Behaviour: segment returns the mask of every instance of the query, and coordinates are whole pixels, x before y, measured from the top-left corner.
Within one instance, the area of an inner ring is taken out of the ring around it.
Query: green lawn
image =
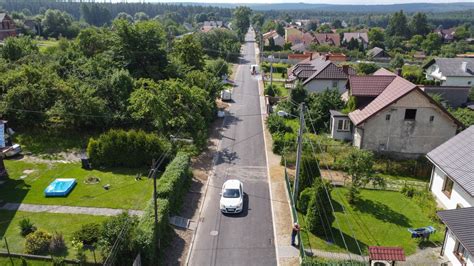
[[[50,262],[38,260],[25,260],[25,263],[27,264],[23,264],[23,262],[21,259],[17,258],[13,258],[13,264],[15,266],[21,266],[25,265],[30,266],[50,266],[53,264]],[[8,266],[12,265],[12,264],[11,260],[7,257],[0,257],[0,265],[6,265]]]
[[[334,188],[332,192],[333,202],[335,210],[336,221],[332,225],[332,230],[326,229],[329,238],[332,239],[331,230],[336,244],[329,244],[323,239],[326,237],[317,237],[304,229],[304,218],[300,213],[299,217],[303,224],[302,237],[305,248],[321,249],[329,251],[341,252],[345,252],[345,248],[341,239],[339,229],[342,233],[348,245],[349,250],[353,253],[359,253],[350,226],[353,229],[363,252],[367,254],[368,246],[396,246],[403,247],[407,255],[414,254],[421,240],[413,239],[407,229],[432,225],[439,231],[430,237],[430,240],[439,244],[443,237],[442,225],[432,222],[416,203],[410,199],[397,192],[370,190],[361,190],[361,201],[354,206],[348,205],[345,196],[347,192],[347,188]],[[347,215],[343,215],[342,206],[345,208]]]
[[[0,236],[2,240],[0,244],[0,250],[5,250],[5,242],[3,241],[3,237],[7,238],[10,251],[16,253],[24,253],[24,248],[25,238],[20,233],[18,222],[22,219],[27,217],[39,229],[43,229],[51,233],[57,231],[63,234],[68,250],[63,256],[70,258],[75,258],[75,250],[69,248],[72,240],[72,233],[80,228],[83,224],[92,223],[100,223],[109,217],[102,216],[79,215],[65,214],[39,213],[5,211],[0,211]],[[45,262],[37,261],[30,261],[32,265],[52,265]],[[93,257],[91,251],[85,251],[89,261],[93,261]],[[0,262],[9,261],[8,259],[2,258]],[[100,257],[99,252],[96,252],[96,258]]]
[[[43,53],[47,51],[47,49],[51,47],[55,47],[58,46],[59,42],[58,40],[51,39],[49,40],[44,40],[38,41],[36,42],[38,46],[39,51]]]
[[[56,163],[52,164],[40,163],[35,163],[13,160],[6,160],[5,164],[11,178],[0,187],[0,199],[6,202],[17,202],[37,204],[104,207],[128,209],[141,209],[145,207],[152,192],[152,181],[146,178],[147,170],[125,169],[113,169],[95,170],[89,171],[82,169],[80,163]],[[75,178],[78,183],[67,197],[44,197],[44,189],[56,178]],[[97,184],[86,184],[84,181],[89,177],[98,177],[101,181]],[[135,175],[140,172],[146,177],[141,180],[135,182]],[[102,187],[107,184],[111,185],[108,191]],[[33,170],[33,172],[27,175],[23,172],[26,170]]]

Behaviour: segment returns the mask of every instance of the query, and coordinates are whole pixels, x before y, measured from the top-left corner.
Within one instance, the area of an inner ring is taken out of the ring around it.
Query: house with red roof
[[[390,154],[394,157],[409,158],[415,158],[425,154],[454,136],[463,125],[444,108],[416,85],[401,77],[385,69],[381,69],[371,75],[365,76],[349,76],[347,88],[349,97],[356,102],[356,109],[348,114],[332,111],[330,123],[331,138],[350,141],[358,148],[370,150],[377,152]]]
[[[321,92],[327,89],[337,88],[342,93],[344,92],[349,75],[355,75],[357,71],[347,66],[338,66],[324,56],[318,56],[313,59],[312,55],[308,58],[288,69],[288,77],[287,82],[291,84],[289,87],[293,87],[297,82],[301,82],[304,87],[310,92]]]
[[[4,13],[0,13],[0,41],[1,41],[8,37],[12,37],[16,36],[16,28],[15,24],[13,20],[8,14]]]

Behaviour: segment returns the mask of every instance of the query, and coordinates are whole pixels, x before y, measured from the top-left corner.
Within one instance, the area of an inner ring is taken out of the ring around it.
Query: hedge
[[[159,257],[157,237],[161,240],[167,239],[169,233],[168,226],[168,219],[171,209],[175,210],[179,207],[179,203],[185,190],[186,183],[191,176],[190,168],[190,157],[187,153],[179,152],[170,164],[167,166],[165,171],[158,181],[157,186],[158,208],[158,228],[155,228],[154,219],[154,203],[152,199],[146,208],[143,215],[140,220],[137,230],[136,239],[136,245],[141,250],[142,261],[146,262],[145,265],[158,265],[158,255]]]
[[[170,164],[167,166],[165,171],[158,181],[157,186],[157,194],[158,198],[167,199],[169,200],[170,206],[173,210],[179,208],[179,202],[181,197],[185,190],[186,181],[191,177],[191,173],[189,169],[190,163],[190,158],[188,154],[183,152],[179,152]]]
[[[157,265],[159,261],[158,259],[159,255],[158,248],[158,238],[162,240],[167,239],[168,233],[168,220],[170,207],[168,199],[158,199],[158,227],[155,229],[154,214],[154,203],[152,199],[147,206],[142,217],[140,219],[137,229],[135,241],[136,246],[139,248],[141,254],[142,262],[146,265]]]
[[[158,158],[171,147],[171,144],[166,140],[160,137],[155,134],[147,133],[141,130],[138,131],[134,130],[127,131],[121,130],[111,130],[100,135],[97,139],[91,138],[88,143],[87,152],[93,166],[104,166],[109,167],[118,166],[135,168],[136,167],[151,166],[152,160]]]

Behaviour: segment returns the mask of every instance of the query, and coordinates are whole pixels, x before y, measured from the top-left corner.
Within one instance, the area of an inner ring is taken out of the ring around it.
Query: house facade
[[[0,41],[2,41],[6,38],[8,37],[12,37],[16,36],[16,28],[15,24],[13,20],[8,14],[4,13],[0,13]]]
[[[434,80],[440,82],[441,86],[467,86],[471,87],[474,86],[474,58],[435,58],[423,66],[427,80]]]
[[[351,123],[350,132],[351,138],[347,138],[347,131],[341,139],[341,134],[331,134],[332,138],[342,140],[351,140],[353,145],[359,148],[389,154],[394,157],[415,158],[425,154],[454,136],[462,124],[441,106],[414,84],[386,70],[381,70],[370,76],[350,76],[348,83],[348,94],[356,101],[356,109],[347,116]],[[347,119],[331,114],[331,120],[335,120],[330,132],[337,132],[339,124],[336,120]]]
[[[271,31],[263,34],[264,45],[266,46],[270,46],[271,42],[270,39],[273,39],[273,43],[276,47],[277,46],[283,47],[285,43],[285,39],[281,36],[274,30]]]
[[[439,204],[446,209],[452,209],[470,207],[474,207],[474,166],[472,162],[474,162],[474,126],[471,126],[428,153],[427,157],[433,165],[433,168],[430,183],[430,190]]]
[[[438,216],[446,227],[444,240],[440,255],[449,260],[449,265],[462,266],[474,266],[474,232],[473,228],[474,222],[474,207],[469,207],[467,208],[454,209],[437,212]]]

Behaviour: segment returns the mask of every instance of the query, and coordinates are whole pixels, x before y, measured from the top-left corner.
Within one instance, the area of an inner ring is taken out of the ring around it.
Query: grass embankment
[[[430,237],[430,241],[439,244],[443,238],[443,232],[441,224],[434,222],[429,218],[428,214],[423,211],[414,200],[407,197],[398,192],[394,192],[377,190],[361,190],[361,200],[353,206],[348,204],[345,196],[348,190],[345,188],[334,188],[332,192],[333,202],[335,210],[336,221],[333,222],[331,230],[326,228],[329,240],[335,239],[335,244],[331,244],[324,240],[325,237],[316,236],[304,229],[304,219],[303,215],[299,214],[299,218],[303,225],[302,233],[302,237],[305,248],[311,248],[343,253],[346,252],[339,230],[341,231],[348,246],[349,251],[356,254],[359,253],[351,228],[353,229],[363,253],[367,254],[368,246],[385,246],[402,247],[407,255],[415,253],[417,248],[420,244],[420,239],[412,239],[410,234],[407,229],[433,225],[438,231]],[[347,215],[343,214],[342,207],[346,210]]]

